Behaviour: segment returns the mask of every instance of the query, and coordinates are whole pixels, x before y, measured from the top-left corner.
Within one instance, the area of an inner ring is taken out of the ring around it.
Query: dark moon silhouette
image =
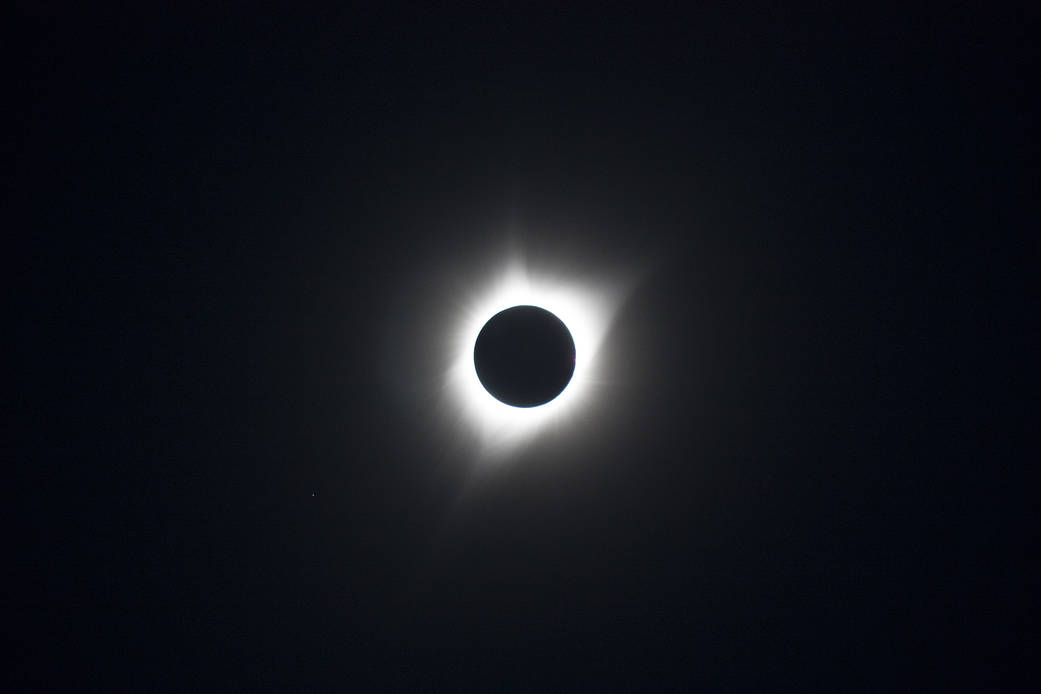
[[[571,380],[575,366],[575,345],[569,330],[554,314],[535,306],[516,306],[504,310],[493,316],[482,329],[477,338],[474,349],[474,363],[478,377],[485,389],[499,401],[515,407],[533,407],[547,403],[559,395]]]

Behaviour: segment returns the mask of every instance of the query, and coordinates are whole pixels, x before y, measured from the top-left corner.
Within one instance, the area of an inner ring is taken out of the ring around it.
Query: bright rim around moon
[[[537,272],[518,260],[513,260],[485,287],[478,287],[470,297],[458,306],[458,320],[452,333],[451,348],[452,358],[447,370],[447,395],[460,414],[461,423],[477,437],[483,454],[500,454],[509,452],[537,435],[572,422],[594,401],[598,385],[603,380],[599,360],[603,342],[619,303],[620,293],[609,286],[597,286]],[[557,397],[540,406],[523,408],[513,407],[497,400],[481,384],[474,365],[474,345],[481,330],[489,319],[505,309],[525,305],[536,306],[552,313],[567,326],[575,343],[575,370],[567,386]]]

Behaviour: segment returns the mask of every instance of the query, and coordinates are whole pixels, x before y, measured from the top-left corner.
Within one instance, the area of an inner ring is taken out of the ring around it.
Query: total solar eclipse
[[[474,347],[474,365],[481,384],[496,399],[508,405],[525,408],[537,407],[554,399],[565,389],[574,374],[576,351],[571,333],[561,320],[551,312],[535,306],[525,305],[506,309],[494,315],[484,326],[478,335]]]

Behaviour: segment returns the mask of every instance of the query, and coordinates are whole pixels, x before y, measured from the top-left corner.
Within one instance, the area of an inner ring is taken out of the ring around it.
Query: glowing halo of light
[[[448,351],[450,357],[445,384],[448,397],[459,413],[461,422],[469,427],[480,443],[482,453],[491,455],[509,452],[539,433],[556,428],[570,421],[591,402],[602,379],[600,353],[618,303],[618,294],[610,288],[531,271],[521,259],[513,258],[486,288],[471,295],[458,306],[458,319],[452,331]],[[477,336],[487,321],[502,310],[521,305],[537,306],[554,314],[568,327],[575,344],[575,370],[566,388],[554,399],[540,406],[524,408],[508,405],[498,400],[485,390],[476,373],[473,354]]]

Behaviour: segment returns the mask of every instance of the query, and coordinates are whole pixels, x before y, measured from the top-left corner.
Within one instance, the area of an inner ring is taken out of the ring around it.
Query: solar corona
[[[487,283],[467,286],[456,302],[454,325],[448,345],[445,392],[458,425],[477,440],[482,457],[508,453],[540,434],[563,429],[587,411],[602,383],[601,350],[621,295],[617,287],[564,272],[539,271],[515,257],[494,273]]]

